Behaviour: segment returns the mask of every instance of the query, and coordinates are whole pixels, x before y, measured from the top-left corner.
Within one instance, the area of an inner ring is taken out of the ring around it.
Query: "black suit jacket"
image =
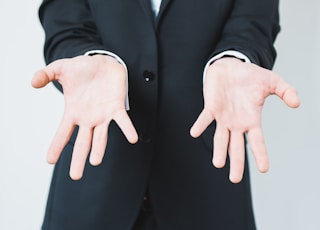
[[[83,180],[73,183],[68,177],[70,158],[75,135],[70,140],[55,171],[48,203],[45,225],[54,221],[50,213],[65,213],[58,203],[64,204],[79,211],[73,216],[56,217],[55,222],[60,229],[67,221],[72,227],[71,218],[79,220],[87,214],[80,211],[84,207],[94,210],[93,206],[97,199],[108,208],[102,210],[106,218],[104,222],[113,229],[128,229],[134,222],[140,206],[141,199],[148,188],[159,226],[163,229],[213,229],[207,226],[218,226],[218,229],[243,229],[254,229],[251,206],[250,189],[247,171],[243,182],[239,185],[231,185],[228,181],[228,168],[218,171],[211,166],[212,148],[212,137],[214,133],[214,124],[198,139],[192,139],[188,131],[203,107],[202,90],[202,78],[204,67],[208,60],[215,55],[226,50],[236,50],[245,54],[254,63],[266,68],[271,68],[275,58],[273,43],[279,30],[278,19],[278,0],[163,0],[158,17],[154,19],[149,0],[45,0],[40,9],[40,18],[46,33],[45,50],[45,58],[48,63],[58,59],[74,57],[96,49],[111,51],[120,56],[128,66],[129,76],[130,116],[140,136],[140,142],[135,145],[129,145],[116,125],[111,123],[105,159],[100,167],[94,168],[87,166]],[[88,220],[81,226],[89,225],[94,225]],[[86,186],[93,188],[88,193]],[[85,203],[80,205],[77,199]],[[89,229],[101,229],[97,226]]]

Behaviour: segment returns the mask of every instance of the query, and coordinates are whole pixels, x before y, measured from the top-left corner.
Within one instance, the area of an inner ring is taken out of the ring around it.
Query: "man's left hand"
[[[228,153],[230,160],[230,173],[229,178],[233,183],[237,183],[241,181],[243,176],[245,159],[245,153],[244,134],[247,133],[248,140],[256,161],[257,166],[260,172],[267,172],[269,167],[268,157],[261,126],[261,114],[263,105],[267,97],[274,94],[283,100],[289,107],[294,108],[298,107],[300,103],[296,90],[275,73],[251,63],[246,63],[236,58],[229,57],[225,57],[214,62],[207,70],[205,78],[203,91],[204,97],[204,108],[196,121],[190,131],[191,136],[198,138],[215,119],[217,123],[216,131],[214,137],[214,146],[213,163],[215,167],[220,168],[224,167]]]

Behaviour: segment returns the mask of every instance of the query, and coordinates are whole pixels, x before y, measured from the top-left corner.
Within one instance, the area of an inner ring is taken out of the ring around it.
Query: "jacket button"
[[[143,76],[146,82],[149,82],[154,80],[155,78],[155,74],[151,71],[146,70],[143,72]]]

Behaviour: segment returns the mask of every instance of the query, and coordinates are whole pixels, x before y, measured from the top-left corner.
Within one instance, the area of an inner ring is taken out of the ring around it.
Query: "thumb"
[[[265,72],[266,79],[268,79],[268,83],[265,84],[269,85],[269,93],[277,95],[280,98],[286,103],[286,105],[292,108],[296,108],[300,106],[300,100],[298,96],[297,91],[290,85],[285,81],[283,79],[281,76],[270,70],[263,70],[267,72]]]
[[[275,94],[281,98],[288,106],[292,108],[295,108],[299,107],[300,103],[300,99],[299,98],[296,90],[282,79],[283,78],[279,78],[277,83],[276,85]]]
[[[292,87],[288,88],[284,93],[283,96],[283,100],[288,106],[292,108],[296,108],[300,106],[300,100],[297,94],[297,91],[293,88]]]
[[[55,65],[51,64],[46,67],[42,69],[37,71],[34,75],[31,82],[32,87],[37,88],[41,88],[45,86],[50,82],[55,81],[57,77],[54,70],[54,66]]]

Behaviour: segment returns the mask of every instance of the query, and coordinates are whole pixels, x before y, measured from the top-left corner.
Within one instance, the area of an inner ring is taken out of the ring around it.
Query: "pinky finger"
[[[199,137],[213,121],[215,119],[212,113],[211,113],[206,109],[204,109],[200,114],[196,121],[193,125],[191,129],[190,130],[190,135],[195,138]]]
[[[61,121],[57,131],[54,137],[48,150],[47,157],[47,162],[51,164],[55,164],[58,160],[60,156],[63,149],[69,140],[75,127],[75,125],[70,121],[63,117]]]
[[[118,112],[113,119],[118,125],[129,142],[133,144],[137,142],[138,140],[138,135],[127,113],[125,110],[122,110]]]

